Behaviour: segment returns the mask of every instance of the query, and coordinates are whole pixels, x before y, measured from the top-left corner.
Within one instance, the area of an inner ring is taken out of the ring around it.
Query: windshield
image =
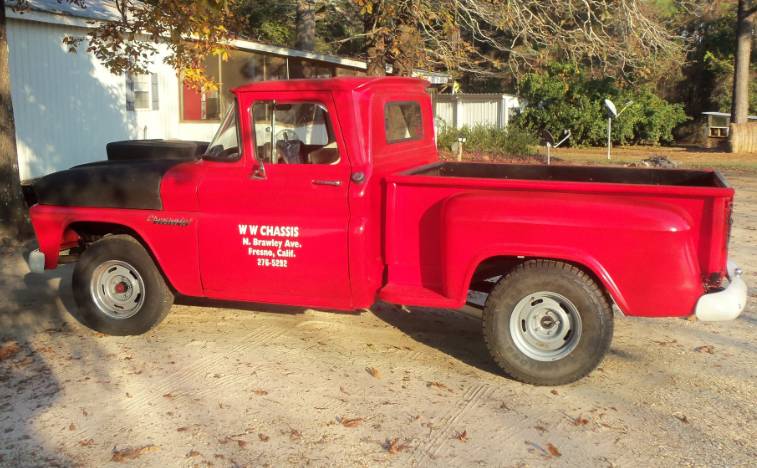
[[[237,128],[236,107],[236,102],[229,110],[223,120],[217,132],[210,143],[206,152],[205,157],[210,157],[217,160],[235,160],[239,158],[239,141]]]

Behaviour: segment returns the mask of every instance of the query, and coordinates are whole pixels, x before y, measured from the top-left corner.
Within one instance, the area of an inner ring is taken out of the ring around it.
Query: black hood
[[[160,196],[161,180],[168,170],[179,164],[188,162],[187,159],[161,159],[154,160],[104,161],[76,166],[70,169],[50,174],[34,182],[34,190],[39,204],[47,205],[159,210],[163,208]]]

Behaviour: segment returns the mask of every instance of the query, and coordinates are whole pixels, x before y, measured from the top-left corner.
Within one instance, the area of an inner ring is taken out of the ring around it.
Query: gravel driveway
[[[535,388],[500,377],[485,350],[477,317],[448,310],[404,309],[386,304],[356,315],[297,309],[183,301],[154,332],[138,337],[108,337],[87,330],[71,318],[70,266],[44,275],[31,275],[15,249],[0,253],[0,465],[161,466],[193,465],[236,466],[326,465],[497,466],[546,465],[599,466],[754,465],[757,455],[757,254],[757,173],[726,174],[737,191],[732,257],[744,268],[751,295],[748,310],[735,322],[708,324],[677,319],[636,319],[617,317],[613,348],[598,370],[579,383],[557,388]]]

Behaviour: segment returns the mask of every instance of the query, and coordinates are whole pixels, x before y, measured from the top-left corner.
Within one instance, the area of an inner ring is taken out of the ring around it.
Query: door
[[[348,270],[348,226],[349,218],[348,195],[350,168],[333,110],[333,102],[328,93],[277,93],[273,95],[255,93],[240,99],[238,126],[245,142],[242,160],[255,158],[262,163],[262,170],[253,171],[249,163],[241,171],[221,168],[207,171],[198,193],[201,215],[199,230],[201,274],[206,295],[217,298],[351,309],[351,294]]]

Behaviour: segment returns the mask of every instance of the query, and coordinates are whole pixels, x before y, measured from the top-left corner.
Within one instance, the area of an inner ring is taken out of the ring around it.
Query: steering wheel
[[[302,159],[300,152],[302,142],[294,131],[289,129],[282,129],[276,133],[275,137],[277,156],[277,163],[298,164],[302,163]]]
[[[299,141],[297,134],[293,130],[287,129],[283,129],[278,131],[275,136],[274,141],[281,141],[279,140],[291,141],[295,140]]]

